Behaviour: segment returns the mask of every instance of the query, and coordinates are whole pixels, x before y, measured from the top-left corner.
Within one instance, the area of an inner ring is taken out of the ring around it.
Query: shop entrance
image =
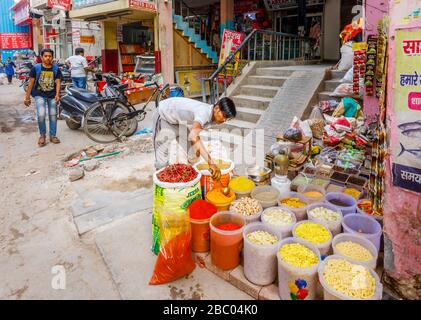
[[[154,57],[154,39],[153,20],[146,20],[142,21],[137,21],[118,26],[118,34],[120,58],[122,68],[122,72],[135,72],[135,67],[139,56],[149,56]]]

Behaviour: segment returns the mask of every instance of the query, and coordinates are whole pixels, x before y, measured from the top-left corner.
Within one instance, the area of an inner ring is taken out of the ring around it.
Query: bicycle
[[[130,103],[125,93],[126,91],[133,90],[133,88],[128,88],[128,84],[111,85],[106,93],[106,97],[99,98],[99,103],[92,106],[86,112],[83,121],[83,128],[88,137],[94,141],[100,143],[108,143],[120,140],[124,136],[130,136],[137,130],[138,122],[144,120],[147,113],[145,109],[154,98],[156,107],[158,106],[160,101],[169,97],[169,84],[162,87],[155,81],[144,86],[145,87],[155,87],[152,93],[145,104],[138,110]]]

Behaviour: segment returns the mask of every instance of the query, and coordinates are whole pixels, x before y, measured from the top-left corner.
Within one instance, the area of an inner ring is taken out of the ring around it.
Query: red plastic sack
[[[191,231],[189,230],[178,234],[163,245],[161,247],[155,266],[154,271],[149,283],[151,285],[156,285],[163,284],[177,280],[177,279],[189,274],[194,270],[195,264],[192,257],[191,248]]]

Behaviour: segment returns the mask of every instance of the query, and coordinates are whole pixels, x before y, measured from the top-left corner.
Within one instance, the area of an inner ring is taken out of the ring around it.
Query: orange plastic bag
[[[191,233],[189,217],[188,217],[187,213],[182,216],[168,215],[165,214],[161,215],[161,221],[160,232],[162,241],[160,251],[155,266],[154,271],[149,283],[151,285],[156,285],[163,284],[177,280],[177,279],[189,274],[194,270],[195,264],[192,257],[191,244]]]

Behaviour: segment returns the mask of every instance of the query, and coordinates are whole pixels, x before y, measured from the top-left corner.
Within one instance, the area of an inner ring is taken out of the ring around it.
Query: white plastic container
[[[326,190],[322,186],[312,185],[302,185],[297,188],[298,193],[303,194],[308,200],[310,204],[315,203],[320,203],[325,201]],[[321,194],[319,197],[311,197],[305,194],[307,192],[317,192]]]
[[[286,194],[288,194],[291,190],[291,182],[288,178],[284,177],[279,177],[275,175],[271,180],[271,185],[279,191],[281,197]]]
[[[251,192],[251,198],[255,199],[255,200],[259,201],[262,206],[263,209],[275,206],[277,205],[278,198],[280,197],[280,193],[279,193],[278,189],[275,188],[271,186],[256,186]]]
[[[260,222],[250,224],[245,227],[243,232],[244,246],[243,252],[244,262],[244,274],[247,279],[254,284],[263,286],[271,284],[275,281],[277,274],[277,259],[276,257],[277,249],[282,238],[280,232],[276,233],[266,225]],[[273,235],[278,237],[278,241],[271,245],[261,245],[255,244],[248,240],[247,235],[255,231],[265,231],[270,233]]]
[[[292,230],[297,221],[296,218],[295,214],[290,210],[282,207],[272,207],[266,209],[262,212],[261,219],[262,222],[275,232],[280,232],[283,238],[291,237],[292,235]],[[270,223],[268,221],[265,214],[271,210],[282,210],[288,213],[292,219],[292,223],[285,225],[278,225]]]
[[[338,210],[337,207],[327,203],[315,203],[317,204],[312,204],[307,207],[307,215],[309,220],[312,221],[323,224],[327,225],[333,236],[335,236],[340,233],[341,233],[342,229],[342,225],[341,225],[343,217],[341,210]],[[336,221],[332,221],[322,220],[315,217],[311,212],[313,209],[321,207],[331,210],[335,212],[339,215],[340,218]]]
[[[339,234],[334,237],[332,242],[333,254],[336,255],[345,257],[348,260],[354,263],[361,264],[373,269],[377,268],[378,253],[377,249],[372,242],[368,240],[364,237],[357,234]],[[353,259],[349,257],[338,252],[339,251],[335,248],[337,244],[347,241],[350,241],[358,244],[365,248],[370,252],[374,259],[367,261],[362,261]]]
[[[323,275],[325,264],[331,259],[341,259],[346,260],[351,263],[358,264],[342,256],[336,255],[331,255],[323,260],[319,265],[318,270],[319,279],[320,283],[323,288],[323,292],[324,300],[357,300],[359,299],[354,299],[350,297],[339,292],[333,288],[328,285],[325,280]],[[370,274],[374,277],[376,282],[375,287],[376,285],[375,291],[373,295],[369,300],[382,300],[383,287],[380,280],[378,275],[374,270],[363,265],[365,267],[369,270]]]
[[[297,286],[299,289],[307,290],[307,295],[304,300],[315,300],[317,295],[317,288],[318,284],[317,273],[318,266],[321,260],[319,251],[315,246],[296,238],[286,238],[280,242],[277,252],[278,268],[278,285],[280,298],[283,300],[293,300],[294,293],[291,291],[291,287]],[[284,244],[298,243],[303,245],[313,251],[318,258],[319,263],[309,268],[299,268],[286,263],[281,257],[279,251]]]
[[[295,225],[294,226],[292,231],[293,235],[293,237],[301,240],[307,243],[315,246],[319,251],[323,259],[328,255],[331,253],[331,246],[333,237],[331,232],[326,224],[316,222],[308,220],[304,220],[304,221],[299,222]],[[300,237],[298,237],[295,230],[300,225],[309,222],[317,224],[318,224],[326,228],[330,235],[330,236],[329,240],[324,243],[314,243],[306,240]]]
[[[240,213],[238,213],[233,209],[233,205],[238,202],[239,202],[239,200],[235,200],[237,201],[232,202],[230,208],[230,212],[233,213],[241,215],[245,218],[246,222],[246,224],[249,224],[255,222],[260,222],[261,215],[263,211],[263,208],[259,202],[260,209],[259,212],[253,215],[249,216],[244,215]]]
[[[309,203],[307,198],[301,194],[296,192],[288,192],[290,193],[284,195],[280,197],[278,201],[278,205],[284,208],[291,210],[295,215],[298,221],[306,220],[307,218],[307,212],[306,214],[307,207]],[[282,204],[281,201],[288,198],[298,198],[307,205],[302,208],[293,208]]]

